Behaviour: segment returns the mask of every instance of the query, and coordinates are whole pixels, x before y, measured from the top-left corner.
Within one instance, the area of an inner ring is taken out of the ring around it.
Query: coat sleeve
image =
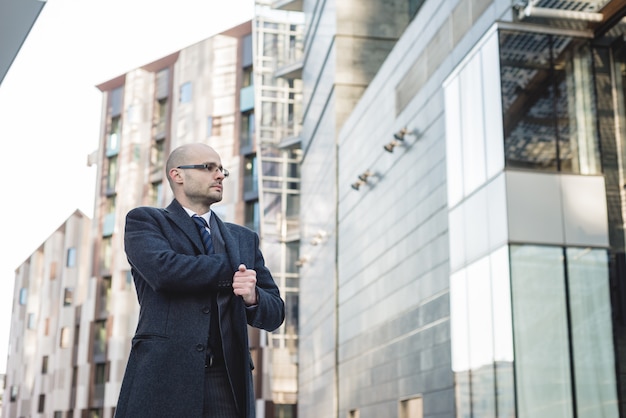
[[[206,291],[232,287],[232,273],[228,258],[225,254],[215,254],[209,255],[195,254],[192,244],[184,233],[168,222],[158,209],[152,208],[136,208],[127,213],[124,240],[126,255],[135,275],[139,275],[142,281],[137,281],[138,292],[142,291],[141,287],[146,284],[156,292],[189,293]]]
[[[257,304],[255,307],[246,309],[248,324],[251,326],[269,331],[273,331],[281,325],[285,316],[285,307],[278,288],[269,270],[265,265],[264,258],[259,247],[259,239],[257,234],[253,232],[254,238],[254,253],[255,255],[253,268],[256,272],[257,284]]]

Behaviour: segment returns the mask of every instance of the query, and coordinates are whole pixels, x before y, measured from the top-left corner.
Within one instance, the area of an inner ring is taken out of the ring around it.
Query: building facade
[[[487,0],[409,1],[397,5],[398,20],[383,15],[394,11],[394,2],[380,1],[354,8],[343,2],[303,0],[306,25],[303,76],[304,103],[301,225],[303,232],[301,255],[309,260],[301,269],[300,298],[299,418],[329,416],[342,417],[616,417],[624,415],[624,157],[624,3],[619,1],[576,2]],[[377,55],[357,44],[369,36],[391,44]],[[313,246],[310,240],[318,229],[324,231],[325,239]],[[380,32],[391,28],[399,31],[388,39]],[[356,28],[363,30],[354,41],[349,33]]]
[[[55,418],[72,416],[66,412],[88,408],[90,393],[95,387],[90,383],[95,371],[88,348],[97,337],[94,325],[93,308],[96,280],[90,273],[91,253],[91,219],[77,210],[26,260],[16,270],[10,337],[2,417],[46,416]]]
[[[80,417],[90,418],[113,417],[139,313],[136,293],[123,247],[123,234],[126,212],[139,205],[167,206],[173,197],[165,176],[165,161],[171,150],[186,143],[203,142],[215,148],[230,172],[222,201],[211,208],[225,221],[243,224],[260,233],[270,224],[268,237],[261,240],[268,264],[287,302],[288,315],[284,325],[272,334],[249,328],[258,416],[295,417],[296,390],[297,308],[297,228],[288,228],[289,237],[275,229],[281,225],[298,225],[293,213],[298,203],[298,158],[293,146],[278,147],[279,142],[266,141],[268,151],[259,157],[256,133],[260,126],[261,137],[283,139],[289,136],[288,121],[292,121],[298,85],[283,79],[276,82],[268,79],[268,65],[260,66],[264,81],[254,71],[258,55],[254,51],[256,39],[266,37],[267,53],[289,55],[298,45],[289,41],[301,36],[298,27],[289,23],[279,14],[254,22],[262,31],[253,30],[253,22],[249,21],[98,85],[103,94],[102,119],[99,147],[89,158],[97,167],[93,223],[83,229],[89,235],[73,246],[92,258],[80,260],[82,275],[74,280],[82,298],[58,300],[58,293],[67,289],[41,287],[41,283],[66,283],[68,273],[58,268],[51,274],[39,251],[18,270],[10,356],[7,382],[9,399],[4,409],[7,417],[35,416],[61,418]],[[274,112],[264,120],[255,120],[256,104]],[[59,340],[65,350],[55,356],[48,353]],[[43,328],[35,321],[52,321]],[[62,257],[66,253],[57,249],[55,256]],[[73,327],[56,325],[70,321]],[[272,210],[261,209],[263,204],[272,206]],[[285,63],[283,59],[269,64]]]
[[[199,141],[215,147],[231,173],[223,200],[214,210],[224,219],[258,230],[265,256],[287,303],[286,323],[273,334],[250,330],[259,417],[436,418],[489,417],[620,417],[626,415],[625,354],[626,291],[624,261],[626,94],[626,4],[616,0],[555,2],[550,0],[379,0],[367,2],[320,0],[258,0],[255,19],[99,85],[103,101],[100,149],[92,158],[98,167],[94,220],[90,223],[78,212],[18,270],[3,416],[113,417],[139,309],[122,245],[124,214],[137,205],[165,206],[173,198],[164,178],[164,158],[178,145]]]

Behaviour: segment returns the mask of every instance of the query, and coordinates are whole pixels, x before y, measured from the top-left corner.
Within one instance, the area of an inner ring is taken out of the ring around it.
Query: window
[[[401,400],[399,406],[399,418],[423,418],[423,397],[413,397],[405,400]]]
[[[298,319],[299,305],[299,293],[292,290],[284,290],[285,306],[285,323],[286,333],[290,336],[296,337],[298,334],[298,325],[299,317]]]
[[[244,167],[244,193],[258,193],[258,179],[257,160],[256,155],[245,156]]]
[[[78,379],[78,366],[74,366],[72,371],[71,386],[72,388],[76,388],[77,387]]]
[[[274,417],[279,418],[295,418],[297,415],[297,408],[295,404],[274,404]]]
[[[160,139],[166,137],[166,131],[168,116],[168,98],[164,98],[157,100],[154,117],[154,132],[155,138]]]
[[[253,48],[252,35],[248,33],[242,40],[242,66],[246,67],[252,64],[253,60]]]
[[[222,119],[220,116],[213,116],[211,120],[211,125],[212,129],[211,136],[219,136],[221,135],[221,131]]]
[[[66,266],[69,267],[73,267],[76,265],[76,261],[77,249],[74,247],[70,247],[72,248],[68,248],[66,257]]]
[[[104,400],[106,377],[106,369],[107,371],[106,363],[96,363],[93,377],[94,389],[94,398],[100,400]]]
[[[97,363],[95,367],[94,380],[94,384],[98,385],[102,385],[107,382],[106,375],[106,363]]]
[[[360,413],[358,409],[353,409],[348,412],[348,418],[360,418]]]
[[[250,66],[246,67],[243,69],[242,82],[242,87],[247,87],[253,85],[254,85],[254,75],[253,68],[250,64]]]
[[[116,184],[117,178],[117,164],[118,166],[117,156],[112,156],[107,159],[106,185],[106,192],[109,194],[115,191]]]
[[[207,138],[209,138],[212,136],[213,124],[213,118],[212,116],[208,116],[207,119]]]
[[[28,313],[27,328],[32,330],[35,329],[36,329],[36,317],[34,313]]]
[[[19,392],[19,386],[15,385],[12,385],[10,391],[10,402],[15,402],[17,399]]]
[[[254,144],[255,135],[255,119],[254,112],[250,111],[242,114],[241,117],[240,143],[240,148],[252,148]]]
[[[106,270],[110,270],[112,263],[113,252],[112,251],[112,239],[109,235],[108,237],[103,237],[102,242],[102,268]]]
[[[260,229],[259,207],[258,200],[254,201],[249,201],[245,203],[245,226],[259,233]]]
[[[160,100],[169,96],[169,69],[165,68],[156,73],[156,97]]]
[[[164,167],[165,159],[165,140],[156,140],[152,142],[151,153],[151,163],[153,172],[161,171]]]
[[[73,297],[74,289],[69,287],[64,289],[63,307],[64,306],[71,306],[73,302]]]
[[[54,414],[54,418],[63,418],[63,412],[61,411],[55,411]]]
[[[572,415],[574,398],[580,417],[618,417],[611,322],[608,259],[606,249],[568,248],[526,245],[516,245],[510,247],[511,259],[511,280],[515,353],[515,373],[517,393],[518,417]]]
[[[38,413],[43,413],[45,409],[45,394],[41,394],[39,395],[38,406]]]
[[[121,120],[120,116],[115,116],[111,118],[110,125],[109,134],[107,138],[106,151],[106,155],[109,156],[115,155],[119,152],[121,131]]]
[[[163,183],[162,181],[152,182],[151,185],[149,195],[150,200],[150,204],[154,206],[158,206],[162,200],[163,187]]]
[[[88,410],[87,414],[87,418],[102,418],[103,416],[103,410],[100,408],[96,408]]]
[[[93,347],[93,351],[94,355],[101,355],[105,354],[106,350],[107,334],[107,325],[106,320],[99,320],[94,322]]]
[[[20,289],[19,298],[19,304],[22,305],[26,305],[28,297],[28,289],[26,288],[22,288]]]
[[[79,345],[80,339],[80,324],[76,324],[74,328],[74,343],[73,341],[74,347],[76,347]]]
[[[191,102],[192,98],[192,86],[191,82],[186,82],[180,86],[180,103],[186,103]]]
[[[70,340],[71,342],[70,335],[70,330],[68,327],[64,327],[61,329],[60,340],[60,348],[66,348],[70,347]]]
[[[123,91],[123,87],[119,87],[110,91],[108,96],[109,102],[109,111],[110,115],[115,116],[120,115],[122,111]]]
[[[111,295],[111,286],[112,280],[111,276],[103,276],[99,281],[99,291],[98,308],[100,312],[106,314],[108,312],[110,303]]]
[[[42,360],[41,374],[47,374],[48,372],[48,368],[49,356],[44,356],[43,355]]]
[[[500,52],[505,154],[506,166],[511,167],[582,174],[597,174],[601,172],[598,134],[596,128],[596,115],[594,89],[592,77],[592,55],[587,41],[564,36],[512,31],[500,31]]]
[[[105,215],[115,214],[116,202],[116,198],[114,195],[106,198],[105,203]]]

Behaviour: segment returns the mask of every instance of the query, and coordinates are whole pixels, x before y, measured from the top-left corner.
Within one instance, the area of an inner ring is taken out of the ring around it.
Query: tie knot
[[[197,224],[197,225],[201,227],[208,228],[208,226],[207,221],[203,218],[197,215],[193,215],[192,218]]]

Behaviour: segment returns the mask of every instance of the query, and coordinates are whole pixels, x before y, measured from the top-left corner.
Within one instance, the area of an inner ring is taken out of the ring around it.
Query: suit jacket
[[[232,389],[242,417],[255,417],[252,363],[249,351],[247,325],[271,331],[279,327],[284,319],[284,303],[260,252],[258,235],[245,227],[223,222],[213,213],[212,230],[214,244],[225,251],[205,256],[202,240],[195,223],[175,199],[167,208],[140,207],[132,210],[127,214],[124,239],[125,249],[135,283],[140,309],[139,318],[116,409],[116,418],[178,417],[193,418],[202,416],[206,347],[209,332],[211,299],[216,293],[224,357]],[[240,263],[257,272],[258,305],[247,309],[241,298],[234,295],[232,289],[232,278]]]

